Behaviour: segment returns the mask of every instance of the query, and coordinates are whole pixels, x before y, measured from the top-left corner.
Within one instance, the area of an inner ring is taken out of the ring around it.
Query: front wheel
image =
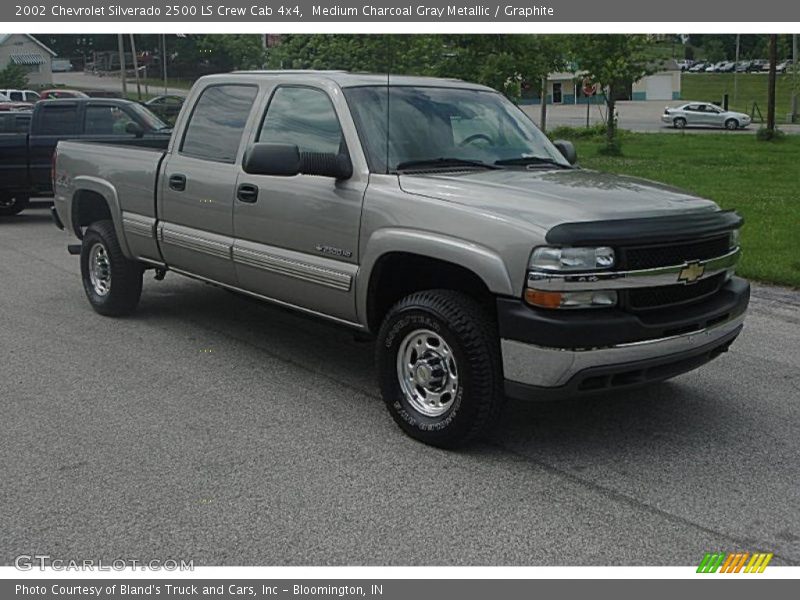
[[[132,313],[139,302],[142,286],[143,267],[141,263],[127,259],[122,252],[112,221],[104,220],[91,224],[84,235],[80,258],[83,286],[88,299],[95,311],[105,316],[123,316]]]
[[[673,123],[675,128],[678,129],[683,129],[687,126],[687,122],[685,118],[680,117],[675,119],[674,119]]]
[[[0,196],[0,216],[12,216],[17,214],[29,206],[29,198],[25,196],[16,196],[12,197],[3,195],[5,196]]]
[[[739,128],[739,124],[737,120],[735,119],[729,119],[725,121],[725,128],[728,130],[736,130]]]
[[[389,412],[397,424],[411,437],[436,447],[451,448],[461,446],[485,431],[497,417],[503,402],[502,371],[496,327],[492,318],[476,301],[464,294],[447,290],[431,290],[410,294],[390,310],[380,329],[376,349],[376,362],[382,396]]]

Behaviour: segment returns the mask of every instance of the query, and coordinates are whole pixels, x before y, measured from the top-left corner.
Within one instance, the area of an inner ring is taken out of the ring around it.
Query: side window
[[[128,124],[134,122],[131,117],[117,106],[103,105],[90,105],[86,107],[85,122],[85,133],[93,135],[105,135],[126,134],[126,128]]]
[[[339,122],[332,104],[326,93],[318,89],[302,87],[280,87],[275,92],[270,102],[258,139],[261,142],[296,144],[301,152],[321,152],[338,154],[343,147],[343,138]]]
[[[13,101],[20,102],[24,101],[23,93],[20,91],[13,91],[9,93],[9,98]]]
[[[38,129],[37,133],[41,135],[74,135],[80,133],[80,129],[78,119],[78,105],[73,103],[57,104],[54,103],[41,106],[41,113],[39,118]]]
[[[183,154],[198,158],[221,162],[234,162],[247,120],[258,91],[258,87],[243,85],[220,85],[207,87],[202,93],[194,107],[184,135],[180,150]]]

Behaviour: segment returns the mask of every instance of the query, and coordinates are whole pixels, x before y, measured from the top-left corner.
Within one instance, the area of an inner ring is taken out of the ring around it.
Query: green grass
[[[734,73],[683,73],[680,93],[683,99],[721,103],[725,93],[729,94],[729,109],[750,114],[754,103],[757,103],[765,120],[767,109],[767,95],[768,77],[766,73],[737,73],[737,91],[734,98]],[[778,74],[776,86],[776,122],[786,123],[786,116],[790,111],[790,106],[793,78],[791,73]],[[797,81],[800,86],[800,74]]]
[[[608,157],[597,154],[603,142],[599,139],[575,139],[582,167],[637,176],[674,185],[717,202],[723,208],[735,209],[746,218],[741,239],[744,254],[737,272],[750,279],[800,288],[800,136],[788,136],[775,143],[758,142],[753,135],[707,134],[635,134],[626,132],[623,136],[623,157]]]

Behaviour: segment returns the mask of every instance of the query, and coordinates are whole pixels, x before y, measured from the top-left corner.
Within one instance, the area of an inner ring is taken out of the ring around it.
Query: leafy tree
[[[202,35],[197,43],[197,49],[202,59],[222,71],[238,69],[246,69],[261,68],[266,60],[261,35],[220,34]]]
[[[28,77],[23,67],[15,64],[10,64],[0,71],[0,88],[9,89],[24,89],[28,87]]]
[[[577,71],[584,72],[589,80],[604,89],[608,115],[606,130],[606,152],[619,153],[619,142],[617,138],[616,107],[616,94],[622,89],[654,71],[656,66],[652,61],[648,60],[646,51],[650,42],[646,35],[602,34],[581,35],[576,39],[572,49],[572,54]]]

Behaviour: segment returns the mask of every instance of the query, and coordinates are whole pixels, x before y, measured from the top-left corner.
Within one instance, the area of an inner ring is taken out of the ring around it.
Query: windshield
[[[146,130],[154,131],[170,129],[172,127],[160,119],[151,111],[147,108],[139,104],[130,104],[131,107],[141,121],[140,121],[144,126]]]
[[[569,163],[525,114],[499,93],[488,91],[441,87],[391,86],[388,100],[389,116],[387,120],[387,86],[364,86],[344,89],[371,171],[381,173],[392,173],[411,165],[418,166],[426,162],[444,164],[443,158],[453,162],[465,161],[490,165],[554,164],[569,168]]]

